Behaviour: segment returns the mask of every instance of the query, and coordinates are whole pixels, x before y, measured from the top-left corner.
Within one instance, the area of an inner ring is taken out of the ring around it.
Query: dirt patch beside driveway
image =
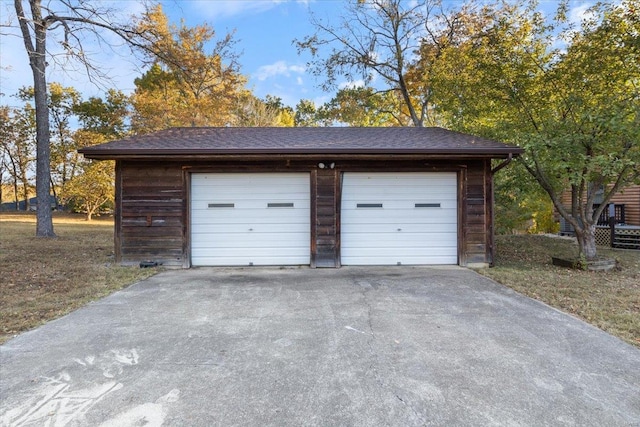
[[[14,338],[0,348],[0,425],[186,425],[195,426],[298,425],[393,426],[452,425],[640,425],[640,350],[581,321],[514,292],[471,271],[455,267],[365,267],[333,269],[209,268],[164,272],[37,329]]]

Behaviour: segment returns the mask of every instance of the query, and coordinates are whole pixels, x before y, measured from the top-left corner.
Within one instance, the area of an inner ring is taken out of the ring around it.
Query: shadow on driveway
[[[518,294],[469,270],[456,267],[389,267],[325,269],[248,268],[206,268],[164,272],[13,339],[0,348],[0,424],[9,426],[34,425],[86,425],[291,426],[306,425],[329,426],[517,425],[618,426],[640,425],[640,350],[581,321]]]

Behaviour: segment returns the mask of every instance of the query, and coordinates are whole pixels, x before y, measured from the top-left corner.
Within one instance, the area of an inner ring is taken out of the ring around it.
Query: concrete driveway
[[[295,426],[302,425],[333,426],[533,426],[640,426],[640,350],[576,319],[509,290],[469,270],[455,267],[377,267],[330,269],[197,269],[165,272],[12,340],[1,347],[0,424],[10,426],[128,426]]]

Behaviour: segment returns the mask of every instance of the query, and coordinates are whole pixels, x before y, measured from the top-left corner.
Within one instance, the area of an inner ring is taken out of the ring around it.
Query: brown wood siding
[[[486,198],[491,197],[490,184],[490,172],[487,162],[479,161],[468,164],[466,176],[466,193],[463,207],[465,215],[464,222],[462,226],[463,231],[462,242],[465,261],[462,265],[477,264],[488,264],[492,263],[491,254],[490,235],[488,226],[490,222],[491,210]]]
[[[632,185],[617,192],[611,199],[611,203],[618,204],[625,204],[625,221],[627,224],[640,226],[640,185]],[[561,196],[561,202],[570,212],[571,208],[571,191],[564,191]]]
[[[338,207],[337,188],[338,174],[335,169],[318,169],[313,171],[312,176],[312,204],[313,204],[311,221],[312,227],[312,267],[338,267],[340,262],[338,251],[337,217]]]
[[[612,202],[616,204],[625,204],[625,221],[627,224],[640,226],[640,185],[633,185],[619,192],[612,198]]]
[[[487,257],[486,261],[489,266],[494,266],[495,260],[495,253],[496,249],[495,244],[494,221],[494,191],[493,176],[491,160],[486,160],[484,163],[485,197],[485,208],[486,206],[485,217],[486,243],[485,252]]]
[[[114,223],[114,253],[116,262],[122,262],[121,246],[122,218],[121,199],[122,201],[122,161],[116,161],[115,166],[115,203],[114,214],[115,218]]]
[[[310,172],[311,200],[311,266],[316,267],[340,267],[340,224],[341,178],[343,172],[359,171],[418,172],[454,171],[458,173],[459,251],[459,265],[491,264],[491,181],[489,160],[474,160],[455,162],[415,160],[397,160],[386,158],[379,160],[340,160],[334,169],[318,169],[316,160],[295,160],[281,158],[273,161],[233,162],[229,161],[195,162],[168,162],[118,161],[116,168],[116,214],[121,218],[116,220],[116,257],[119,262],[134,263],[149,259],[171,266],[189,267],[189,176],[195,172]]]
[[[117,203],[121,219],[115,232],[120,242],[119,261],[125,263],[137,263],[144,260],[158,261],[168,266],[181,266],[185,264],[183,245],[183,233],[185,216],[184,205],[183,175],[180,164],[140,162],[120,162],[120,192]]]

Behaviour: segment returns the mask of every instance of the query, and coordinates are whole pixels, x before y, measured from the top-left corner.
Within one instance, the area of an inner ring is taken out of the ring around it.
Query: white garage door
[[[457,184],[456,173],[344,173],[343,180],[341,218],[341,262],[345,265],[452,264],[457,264]]]
[[[310,178],[308,173],[225,174],[221,173],[193,174],[191,181],[191,261],[193,266],[258,265],[297,265],[310,263]]]

